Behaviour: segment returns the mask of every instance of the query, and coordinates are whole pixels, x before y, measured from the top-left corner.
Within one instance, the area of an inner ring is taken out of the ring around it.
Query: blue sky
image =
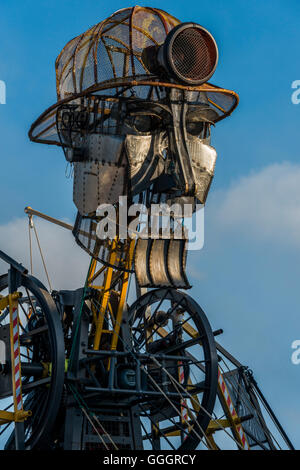
[[[213,0],[206,2],[148,1],[147,5],[164,9],[183,21],[194,21],[206,27],[216,37],[220,54],[219,65],[211,83],[234,90],[240,94],[240,105],[231,117],[217,125],[213,132],[213,143],[218,153],[216,173],[205,211],[205,244],[203,250],[190,257],[190,271],[194,287],[191,291],[207,314],[214,328],[224,328],[222,343],[243,362],[253,369],[259,383],[297,448],[300,448],[299,366],[291,364],[291,343],[300,337],[300,261],[300,180],[299,139],[300,105],[291,104],[292,82],[300,78],[300,60],[298,51],[300,40],[300,2],[296,0]],[[0,238],[2,250],[9,247],[11,256],[19,256],[21,243],[17,246],[7,240],[14,222],[23,217],[23,210],[26,204],[55,217],[73,220],[76,212],[72,200],[72,182],[65,177],[66,164],[61,149],[28,142],[27,133],[30,125],[40,113],[56,101],[54,61],[66,42],[118,9],[135,5],[135,2],[80,0],[15,0],[14,2],[2,1],[0,7],[0,79],[7,83],[7,105],[0,105],[0,118],[2,174],[0,188]]]

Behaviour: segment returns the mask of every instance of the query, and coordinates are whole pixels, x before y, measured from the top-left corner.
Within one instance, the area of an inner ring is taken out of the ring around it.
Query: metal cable
[[[227,432],[225,428],[214,418],[213,417],[200,403],[197,403],[197,404],[211,419],[213,421],[217,422],[217,423],[224,432],[230,436],[232,440],[236,443],[241,450],[245,450],[233,436],[231,436],[231,434]],[[193,404],[194,400],[195,401],[194,397],[177,381],[176,381],[177,385],[187,394]],[[161,366],[160,366],[168,376],[170,376],[169,372]],[[156,359],[152,357],[151,359],[157,364],[159,364],[157,360]],[[175,380],[174,378],[172,377]]]
[[[284,437],[281,433],[281,432],[272,416],[268,410],[263,404],[259,398],[259,396],[256,391],[255,388],[253,391],[257,399],[263,406],[265,410],[268,414],[269,417],[272,421],[274,425],[280,434],[283,439]],[[273,438],[277,445],[278,445],[279,449],[279,450],[283,450],[282,448],[275,437],[272,432],[268,429],[272,438]]]
[[[98,431],[96,427],[90,418],[88,414],[84,408],[85,407],[81,407],[82,412],[83,412],[86,417],[97,434],[104,446],[106,450],[109,450],[109,448],[106,444],[103,438]]]
[[[243,395],[241,398],[245,406],[250,413],[254,407],[255,410],[255,408],[251,403],[251,402],[248,397]],[[230,379],[229,377],[226,377],[226,379],[231,385],[238,397],[238,390],[235,385]],[[279,450],[283,450],[275,437],[272,432],[268,429],[269,432],[271,436],[272,437],[279,448]],[[259,426],[261,426],[261,424],[258,418],[255,414],[253,417],[255,419]],[[222,359],[229,372],[231,370],[223,358]],[[219,366],[223,374],[227,374],[226,373],[220,364]],[[248,403],[250,406],[247,405],[247,401]]]
[[[29,241],[30,259],[30,272],[32,276],[33,274],[33,267],[32,250],[32,242],[31,231],[33,222],[32,217],[30,214],[28,217],[28,223],[29,237]]]
[[[80,407],[88,419],[94,429],[101,440],[107,451],[109,449],[105,442],[93,423],[91,419],[92,417],[100,427],[103,432],[108,438],[116,450],[119,450],[115,443],[108,432],[106,431],[104,427],[99,421],[95,414],[91,412],[91,411],[81,395],[78,391],[74,390],[73,386],[69,385],[74,397],[78,403]],[[86,410],[88,410],[90,414],[90,417],[88,414]],[[82,404],[80,402],[81,400]]]
[[[206,441],[207,447],[211,449],[209,450],[213,450],[213,449],[210,442],[207,440],[206,435],[202,428],[198,422],[197,419],[192,411],[188,406],[181,403],[181,406],[185,408],[186,408],[187,411],[191,418],[193,423],[197,425],[202,433]],[[170,376],[170,378],[175,388],[181,397],[181,401],[186,401],[186,399],[180,392],[177,386],[176,379],[172,376]],[[162,368],[162,370],[165,369],[167,368]],[[182,419],[185,420],[185,418]]]
[[[39,239],[36,228],[33,222],[32,223],[32,224],[36,238],[38,245],[38,246],[40,253],[44,268],[48,282],[50,291],[52,291],[51,283],[50,280],[46,266],[43,254],[39,240]]]
[[[186,425],[189,426],[189,425],[188,421],[184,418],[181,417],[181,415],[180,413],[174,404],[166,394],[159,386],[151,376],[142,364],[141,366],[141,370],[142,370],[147,374],[151,381],[164,397],[170,404],[172,408],[173,408],[180,418],[184,419],[183,420]],[[195,429],[190,430],[193,432],[194,432],[199,439],[202,440],[202,436],[201,436],[197,433]],[[197,423],[199,426],[200,430],[203,434],[204,437],[205,435],[205,434],[199,423]]]
[[[226,430],[209,412],[199,403],[198,402],[199,407],[209,416],[211,420],[217,422],[217,423],[229,436],[243,451],[244,449],[234,437],[229,433]],[[119,334],[118,333],[118,337],[127,351],[132,355],[135,361],[139,364],[146,374],[152,380],[150,381],[154,381],[154,380],[144,366],[141,365],[139,359],[135,356],[133,351],[129,350],[127,345]],[[152,360],[158,365],[158,367],[166,372],[168,376],[170,376],[169,372],[155,359],[152,356]],[[194,399],[192,395],[190,395],[188,391],[183,388],[180,383],[176,381],[177,383],[189,397],[193,404],[194,400]],[[203,434],[205,438],[205,434],[199,423],[196,421],[197,424]],[[202,437],[199,436],[199,435],[195,430],[191,430],[196,433],[197,437],[199,437],[202,442]],[[177,409],[176,408],[176,412],[181,418],[181,416]],[[169,402],[170,400],[165,394],[165,396]],[[160,387],[154,382],[156,386],[160,389]],[[175,379],[171,376],[174,381]],[[174,405],[171,402],[172,406]],[[161,390],[160,391],[164,394]]]
[[[117,446],[111,437],[107,432],[103,426],[98,419],[98,417],[94,414],[92,414],[93,417],[97,423],[101,428],[104,433],[108,438],[112,444],[114,446],[115,450],[119,450]]]

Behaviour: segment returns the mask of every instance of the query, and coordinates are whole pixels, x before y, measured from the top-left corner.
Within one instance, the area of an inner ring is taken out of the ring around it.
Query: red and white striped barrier
[[[22,394],[21,381],[20,358],[19,330],[18,308],[13,305],[10,317],[11,322],[12,326],[11,333],[12,349],[12,356],[11,360],[12,364],[12,371],[13,373],[12,378],[14,395],[14,399],[15,411],[20,411],[23,409]]]
[[[225,382],[223,377],[219,369],[218,370],[218,382],[225,401],[226,401],[227,406],[230,413],[233,419],[237,419],[238,417],[237,413],[233,404]],[[236,424],[235,427],[239,436],[239,439],[241,444],[245,450],[250,450],[250,448],[245,435],[243,428],[241,424]]]
[[[187,403],[186,399],[183,399],[181,402],[181,420],[183,423],[187,423],[188,421],[188,416]],[[183,363],[181,362],[179,362],[179,382],[182,386],[184,383],[184,379],[185,377]]]

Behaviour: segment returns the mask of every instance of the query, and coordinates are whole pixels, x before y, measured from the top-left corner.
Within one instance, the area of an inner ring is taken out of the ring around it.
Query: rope
[[[105,429],[103,425],[100,422],[95,414],[91,412],[91,411],[81,395],[80,394],[70,383],[69,387],[72,393],[80,408],[83,412],[96,432],[103,444],[106,450],[109,450],[109,448],[106,444],[103,438],[98,431],[91,418],[93,418],[99,426],[104,434],[106,435],[113,446],[115,450],[119,450],[115,443],[109,434]],[[89,415],[87,411],[87,409],[89,411]]]
[[[113,446],[114,446],[115,450],[119,450],[115,443],[111,437],[107,432],[103,426],[98,419],[98,417],[94,414],[92,415],[95,420],[97,423],[101,428],[104,433],[109,439]]]
[[[226,434],[228,434],[231,438],[238,446],[241,450],[245,450],[233,436],[229,433],[227,431],[208,411],[199,403],[196,404],[210,417],[211,421],[212,420],[218,423],[218,424]],[[172,378],[172,380],[176,381],[177,385],[186,393],[192,402],[192,404],[195,400],[193,396],[175,379],[171,375],[164,367],[162,367],[156,359],[152,357],[153,362],[154,362],[161,367],[168,376]]]
[[[52,291],[52,289],[51,285],[50,280],[46,266],[43,254],[39,240],[39,239],[35,225],[33,223],[33,227],[36,238],[42,261],[46,275],[48,282],[50,291]]]
[[[33,226],[32,214],[28,216],[28,221],[29,241],[30,259],[30,272],[32,276],[33,274],[33,267],[32,250],[32,243],[31,230]]]
[[[90,423],[93,428],[96,432],[98,436],[103,444],[106,450],[109,450],[109,448],[106,444],[103,438],[98,431],[96,427],[93,423],[91,419],[86,411],[83,407],[80,407],[82,411]]]
[[[151,376],[142,364],[141,366],[141,370],[142,370],[147,374],[151,381],[160,392],[170,404],[180,418],[182,418],[180,413],[174,404],[167,395],[159,386]],[[204,437],[205,435],[205,434],[199,423],[195,421],[196,422],[192,421],[196,424],[197,424],[200,429],[200,433],[201,431]],[[192,429],[192,430],[200,440],[201,441],[202,440],[202,436],[201,436],[197,433],[195,429]],[[184,418],[183,419],[184,422],[188,427],[189,425],[188,421]],[[209,447],[205,444],[208,449]],[[180,393],[181,397],[183,396]]]
[[[49,286],[50,292],[52,291],[52,288],[49,275],[47,269],[42,249],[40,243],[37,231],[35,225],[33,221],[33,217],[32,215],[28,215],[29,221],[29,240],[30,260],[30,266],[31,274],[33,274],[33,263],[32,248],[32,244],[31,229],[35,230],[34,231],[38,246],[43,265]]]

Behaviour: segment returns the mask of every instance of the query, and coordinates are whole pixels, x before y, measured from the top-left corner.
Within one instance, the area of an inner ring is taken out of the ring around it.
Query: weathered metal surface
[[[148,262],[149,254],[148,252],[151,247],[148,240],[144,240],[140,238],[137,242],[135,253],[134,265],[136,277],[140,286],[145,287],[149,287],[151,284],[151,280],[149,272],[149,267]]]
[[[107,203],[114,204],[118,201],[119,195],[123,193],[126,183],[127,171],[125,167],[103,165],[98,162],[86,162],[82,163],[74,163],[74,175],[73,198],[75,204],[77,208],[82,215],[90,214],[95,212],[100,204]]]
[[[138,136],[136,135],[127,135],[125,140],[126,154],[129,162],[130,172],[130,185],[132,194],[136,194],[145,189],[159,176],[163,173],[164,169],[163,153],[165,142],[164,133],[158,133],[160,134]]]
[[[136,246],[135,255],[135,269],[136,277],[140,287],[173,287],[186,289],[190,287],[186,274],[186,261],[187,249],[186,251],[187,240],[183,239],[146,239],[148,240],[139,239]]]
[[[196,195],[198,199],[202,204],[205,203],[207,195],[214,173],[217,156],[216,150],[212,147],[204,143],[198,138],[188,138],[187,141],[189,152],[190,157],[192,161],[192,167],[196,185]]]
[[[181,240],[171,239],[168,248],[168,273],[171,280],[172,285],[177,288],[190,288],[189,283],[186,274],[186,265],[187,249],[186,251],[187,240]]]
[[[125,192],[127,176],[127,163],[125,155],[123,153],[123,138],[115,136],[96,134],[89,134],[84,140],[82,145],[83,161],[74,163],[73,199],[76,206],[80,213],[84,215],[96,212],[99,205],[105,203],[114,204],[118,202],[119,195]]]
[[[150,267],[150,274],[152,282],[152,286],[156,286],[167,287],[171,285],[170,279],[168,273],[168,248],[169,240],[164,240],[156,239],[152,241],[150,257],[147,261]]]

